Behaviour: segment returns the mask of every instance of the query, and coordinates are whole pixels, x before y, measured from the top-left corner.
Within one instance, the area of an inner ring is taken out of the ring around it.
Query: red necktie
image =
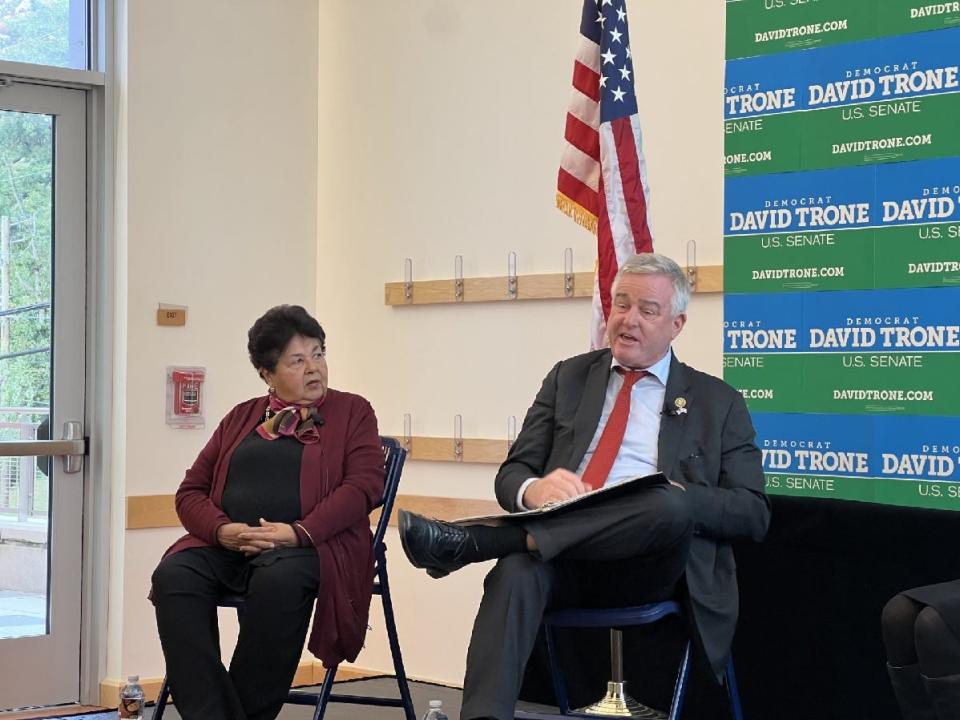
[[[594,452],[581,478],[582,482],[592,489],[597,489],[603,486],[607,479],[621,446],[629,416],[631,390],[635,383],[649,372],[642,370],[626,370],[622,368],[615,368],[623,377],[623,383]]]

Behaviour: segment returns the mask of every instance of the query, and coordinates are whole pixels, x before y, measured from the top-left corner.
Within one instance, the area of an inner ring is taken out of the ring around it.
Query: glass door
[[[75,702],[79,698],[81,594],[81,552],[84,485],[84,438],[86,230],[85,188],[86,106],[83,91],[22,83],[0,77],[0,669],[0,710]]]

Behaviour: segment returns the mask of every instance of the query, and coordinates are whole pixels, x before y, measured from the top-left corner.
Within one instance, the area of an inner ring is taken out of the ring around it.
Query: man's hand
[[[293,547],[299,544],[298,538],[291,525],[284,523],[273,523],[261,518],[259,527],[250,526],[244,523],[229,523],[218,528],[217,534],[218,540],[222,546],[230,550],[241,552],[248,556],[257,555],[264,551],[282,547]]]
[[[536,480],[529,485],[523,493],[522,502],[525,507],[532,509],[538,508],[546,503],[559,501],[585,494],[589,489],[576,474],[564,469],[556,469],[544,477]]]

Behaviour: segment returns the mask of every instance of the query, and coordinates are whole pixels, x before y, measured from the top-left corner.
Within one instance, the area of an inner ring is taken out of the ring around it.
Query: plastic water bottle
[[[430,700],[428,712],[424,715],[423,720],[448,720],[448,716],[442,711],[442,700]]]
[[[139,683],[139,676],[132,675],[127,677],[127,682],[120,690],[120,699],[118,711],[119,718],[128,718],[138,720],[142,718],[144,703],[144,691],[142,687]]]

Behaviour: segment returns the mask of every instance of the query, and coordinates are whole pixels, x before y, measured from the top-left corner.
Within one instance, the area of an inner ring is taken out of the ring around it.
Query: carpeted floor
[[[442,700],[444,712],[453,720],[459,717],[462,691],[458,688],[414,681],[410,681],[410,689],[418,719],[425,714],[430,700]],[[403,714],[401,709],[336,703],[330,703],[326,711],[325,720],[403,720]],[[334,693],[368,695],[382,697],[397,697],[397,686],[393,677],[377,677],[341,682],[335,685]],[[287,704],[282,711],[278,720],[311,720],[314,708]],[[66,716],[58,715],[48,720],[116,720],[116,711]],[[163,720],[181,720],[174,704],[164,711]],[[153,720],[154,706],[146,707],[143,720]],[[524,709],[538,711],[544,707],[521,703]],[[302,688],[304,690],[320,690],[316,688]]]
[[[458,688],[411,681],[410,687],[417,717],[422,717],[426,712],[430,700],[438,699],[442,701],[444,712],[453,720],[459,716],[462,691]],[[403,720],[402,709],[334,703],[330,703],[327,708],[324,720]],[[336,683],[333,693],[367,695],[381,697],[398,697],[396,682],[393,677],[377,677]],[[282,711],[278,720],[308,720],[312,719],[314,708],[307,706],[288,705]],[[175,706],[169,706],[163,715],[164,720],[180,720],[180,716],[176,711]],[[144,720],[152,720],[154,708],[149,706],[144,713]],[[319,690],[319,686],[315,688],[299,688],[303,690]]]

